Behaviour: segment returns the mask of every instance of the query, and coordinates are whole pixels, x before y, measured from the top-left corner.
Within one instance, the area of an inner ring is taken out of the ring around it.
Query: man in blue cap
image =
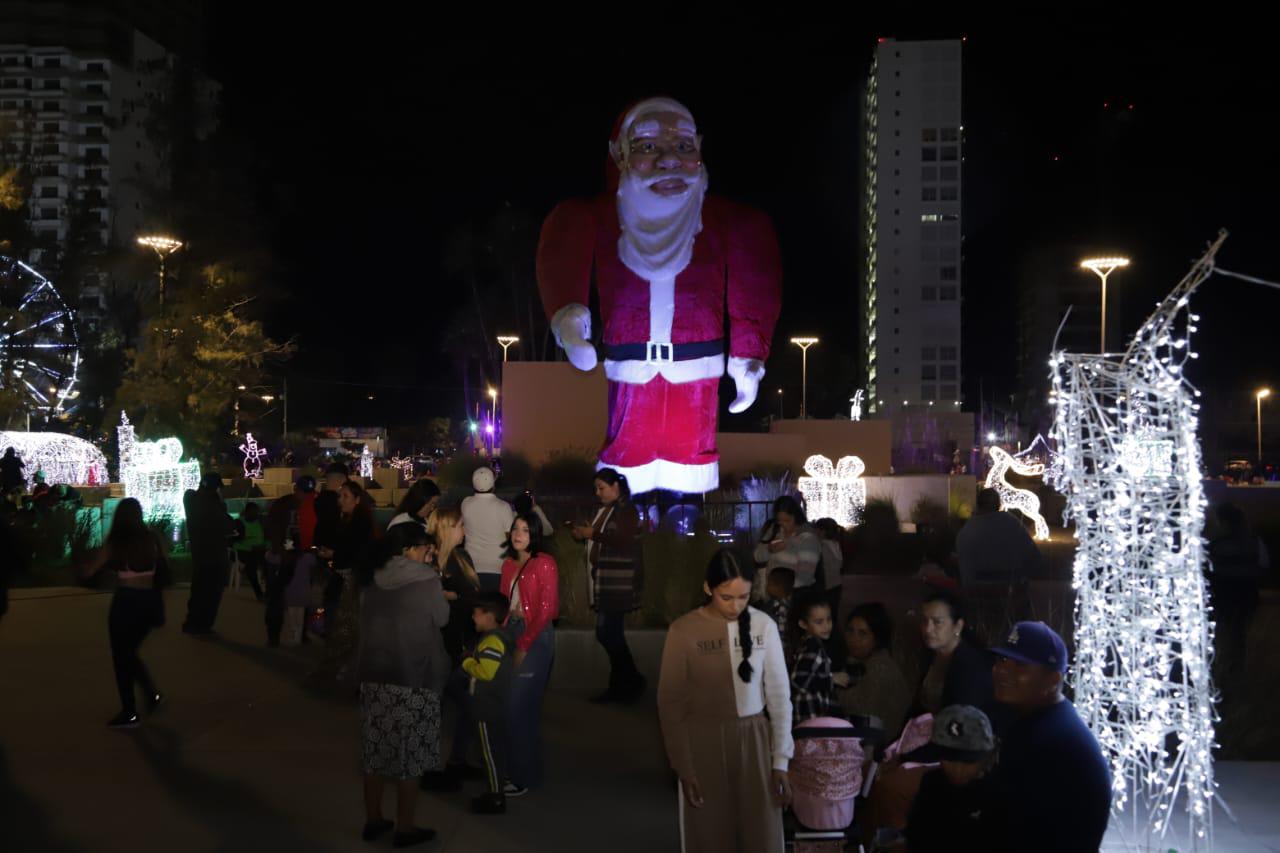
[[[1059,635],[1042,622],[1023,621],[1014,626],[1003,644],[992,651],[998,657],[993,669],[994,697],[1013,715],[1002,731],[999,758],[992,779],[996,816],[992,823],[994,850],[1079,852],[1099,850],[1108,824],[1111,798],[1111,779],[1108,764],[1096,739],[1061,692],[1068,661],[1066,646]]]

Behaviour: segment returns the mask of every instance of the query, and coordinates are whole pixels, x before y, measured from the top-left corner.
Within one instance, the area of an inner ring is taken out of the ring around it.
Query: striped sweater
[[[639,515],[634,505],[620,502],[601,508],[594,521],[592,537],[587,542],[589,601],[593,608],[602,612],[629,612],[640,607],[643,576],[643,565],[641,552]]]

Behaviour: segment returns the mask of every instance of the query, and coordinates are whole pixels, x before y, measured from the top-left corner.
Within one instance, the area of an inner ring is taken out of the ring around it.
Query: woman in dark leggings
[[[112,728],[133,728],[139,724],[134,683],[142,686],[148,711],[154,711],[164,699],[137,653],[141,643],[153,628],[163,624],[164,614],[161,591],[168,579],[168,569],[159,539],[145,524],[140,503],[135,498],[125,498],[117,507],[101,560],[91,572],[93,576],[103,571],[113,572],[118,580],[109,611],[108,624],[114,670],[121,703],[121,712],[107,723]]]

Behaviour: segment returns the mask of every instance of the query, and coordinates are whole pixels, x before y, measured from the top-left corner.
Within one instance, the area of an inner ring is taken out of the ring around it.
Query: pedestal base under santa
[[[619,119],[610,146],[610,191],[596,199],[564,201],[553,210],[543,225],[537,256],[537,277],[542,300],[558,342],[576,367],[590,371],[598,362],[591,339],[590,286],[596,284],[603,330],[604,367],[609,383],[609,423],[597,467],[613,467],[626,477],[633,494],[659,489],[701,494],[718,487],[717,417],[719,380],[726,370],[737,386],[730,412],[744,412],[755,400],[780,308],[780,258],[772,225],[764,213],[707,195],[707,173],[700,154],[701,142],[691,112],[677,101],[659,97],[636,104]]]

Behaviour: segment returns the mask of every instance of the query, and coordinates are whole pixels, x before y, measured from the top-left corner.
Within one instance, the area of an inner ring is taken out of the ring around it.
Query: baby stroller
[[[795,754],[789,767],[793,793],[790,819],[787,823],[788,838],[795,853],[842,853],[848,839],[858,839],[854,826],[855,800],[862,795],[864,776],[874,752],[873,742],[881,736],[879,730],[856,726],[845,720],[832,717],[820,717],[806,721],[794,730]]]
[[[865,781],[865,790],[870,796],[866,813],[869,829],[876,828],[871,847],[872,853],[878,853],[900,847],[903,840],[902,830],[922,777],[922,771],[938,765],[902,762],[892,769],[874,789],[872,784],[876,783],[874,768]],[[930,742],[934,715],[926,713],[907,722],[900,737],[884,750],[882,761],[888,763]]]

